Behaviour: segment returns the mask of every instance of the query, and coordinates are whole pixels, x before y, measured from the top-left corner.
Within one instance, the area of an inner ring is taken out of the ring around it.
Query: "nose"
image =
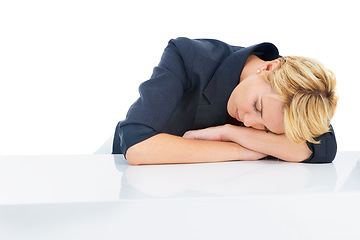
[[[249,114],[245,114],[244,117],[243,122],[246,127],[251,127],[254,123],[253,124],[253,119]]]
[[[251,127],[257,129],[261,129],[261,124],[258,119],[257,117],[253,116],[250,114],[245,114],[244,116],[244,120],[243,122],[246,127]]]

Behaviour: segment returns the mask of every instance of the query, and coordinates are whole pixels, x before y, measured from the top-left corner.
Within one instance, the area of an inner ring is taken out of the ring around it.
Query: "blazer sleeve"
[[[181,100],[188,84],[188,75],[192,65],[191,42],[187,39],[170,40],[164,51],[158,66],[154,68],[153,73],[150,79],[140,85],[139,90],[140,96],[134,104],[130,108],[124,121],[119,122],[116,128],[113,146],[113,153],[120,153],[125,154],[128,148],[161,132],[170,118],[177,105]]]
[[[330,124],[330,131],[322,135],[317,138],[315,138],[316,141],[320,141],[320,144],[315,144],[307,142],[307,144],[309,148],[312,152],[311,156],[302,163],[331,163],[334,159],[336,155],[337,149],[337,144],[334,131],[332,126]]]

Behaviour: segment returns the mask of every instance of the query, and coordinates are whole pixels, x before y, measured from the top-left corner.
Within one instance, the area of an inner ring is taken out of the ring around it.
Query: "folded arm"
[[[201,130],[191,131],[185,133],[184,137],[191,139],[200,139],[233,142],[253,151],[276,157],[285,161],[294,162],[300,162],[309,158],[312,153],[306,143],[299,143],[299,144],[291,142],[285,135],[278,135],[259,130],[231,125],[227,124],[222,126],[209,128]]]
[[[189,163],[218,162],[237,160],[257,160],[266,156],[265,154],[260,153],[245,148],[234,142],[211,141],[205,140],[189,139],[167,134],[161,133],[136,144],[129,148],[126,153],[126,158],[132,165],[155,164]]]

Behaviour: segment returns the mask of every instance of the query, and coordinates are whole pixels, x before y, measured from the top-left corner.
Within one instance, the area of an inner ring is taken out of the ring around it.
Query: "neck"
[[[245,64],[241,74],[240,77],[239,82],[240,82],[247,77],[251,75],[256,74],[257,69],[263,64],[266,62],[256,56],[251,54],[248,58]]]

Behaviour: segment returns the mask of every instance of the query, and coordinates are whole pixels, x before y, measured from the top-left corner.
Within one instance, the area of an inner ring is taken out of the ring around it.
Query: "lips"
[[[236,121],[242,122],[239,117],[238,113],[238,109],[236,109],[235,114],[235,118],[238,120]]]

